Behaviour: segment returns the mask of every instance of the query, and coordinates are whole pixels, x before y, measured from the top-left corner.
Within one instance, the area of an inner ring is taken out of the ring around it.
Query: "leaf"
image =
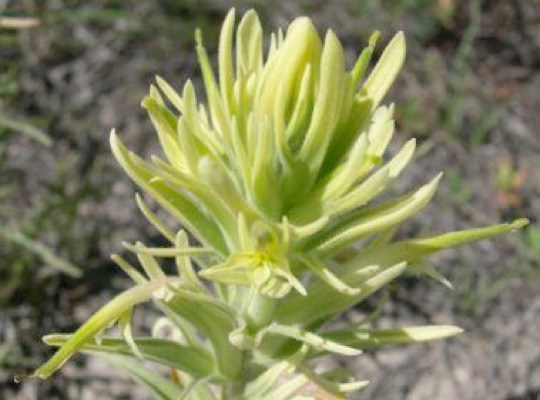
[[[306,296],[291,295],[286,302],[281,303],[276,312],[275,317],[275,321],[283,325],[298,324],[305,326],[322,319],[330,317],[355,305],[379,289],[398,277],[406,269],[406,263],[400,263],[382,271],[374,267],[371,277],[370,274],[362,283],[358,284],[359,294],[353,296],[343,295],[336,291],[332,288],[325,284],[316,285],[316,289],[310,287]],[[346,281],[350,286],[351,282]]]
[[[214,298],[202,293],[196,293],[178,288],[170,287],[171,295],[165,302],[167,308],[179,316],[188,321],[202,333],[207,337],[212,345],[218,365],[218,371],[225,377],[234,379],[241,370],[242,362],[242,358],[241,351],[230,343],[228,337],[229,333],[236,328],[235,313],[224,303]]]
[[[82,347],[104,329],[108,327],[113,323],[124,313],[135,305],[149,300],[152,296],[153,292],[163,286],[165,282],[157,281],[152,281],[135,286],[118,295],[90,317],[62,346],[49,360],[35,371],[32,376],[45,379],[50,376],[66,362],[74,354]]]
[[[380,37],[380,31],[375,31],[369,38],[368,46],[363,49],[354,66],[351,71],[352,79],[355,85],[363,78],[364,73],[370,62],[373,52],[378,41]]]
[[[151,224],[166,238],[171,242],[174,242],[175,236],[173,232],[167,227],[165,223],[161,221],[157,215],[153,212],[138,193],[136,193],[136,201],[139,208],[142,213]]]
[[[346,160],[337,168],[333,172],[324,187],[323,199],[328,200],[333,200],[341,197],[351,188],[357,179],[357,174],[361,166],[364,161],[369,142],[366,133],[362,133],[355,141],[350,150]]]
[[[219,88],[216,82],[215,76],[211,66],[207,52],[203,45],[202,34],[201,30],[196,30],[195,34],[196,40],[196,49],[205,87],[213,127],[221,136],[224,140],[224,144],[231,143],[229,114],[226,113],[225,106],[223,100],[219,94]]]
[[[151,392],[155,399],[160,400],[176,400],[181,397],[182,392],[179,387],[169,380],[157,374],[150,371],[142,365],[130,358],[131,357],[106,355],[105,358],[125,373],[144,386]]]
[[[232,114],[234,110],[233,97],[233,85],[234,81],[233,72],[233,58],[232,51],[234,31],[235,15],[235,10],[231,9],[228,13],[224,21],[221,29],[218,54],[219,60],[219,83],[224,104],[229,114]]]
[[[133,309],[129,309],[118,318],[118,324],[123,337],[125,341],[128,345],[132,352],[137,358],[142,359],[144,358],[136,343],[134,339],[133,332],[131,326],[131,322],[133,311]]]
[[[398,32],[386,47],[378,62],[373,69],[363,87],[362,88],[366,95],[373,100],[373,108],[377,107],[380,102],[392,84],[403,64],[405,57],[406,49],[405,38],[403,32]]]
[[[283,336],[291,338],[307,344],[316,349],[322,349],[329,352],[349,356],[355,356],[361,354],[361,351],[350,346],[343,345],[337,342],[330,340],[328,340],[316,334],[294,326],[289,326],[272,323],[265,331],[266,334],[271,334]]]
[[[321,336],[339,343],[364,349],[367,348],[377,347],[390,344],[400,344],[415,343],[436,340],[452,337],[463,332],[463,329],[456,326],[444,325],[430,325],[426,326],[414,326],[394,329],[372,330],[358,328],[354,329],[336,331],[323,333]]]
[[[419,261],[410,265],[410,269],[420,275],[424,275],[438,282],[447,288],[453,291],[453,286],[451,282],[443,275],[435,269],[435,267],[423,261]]]
[[[402,222],[419,211],[429,203],[434,194],[442,174],[438,174],[432,181],[407,195],[397,200],[392,200],[377,206],[363,209],[340,222],[338,224],[316,236],[306,245],[307,249],[312,248],[316,243],[316,250],[321,257],[326,257],[362,238],[368,235],[376,233],[396,225]]]
[[[309,127],[300,151],[300,157],[303,161],[307,161],[312,178],[316,178],[327,151],[332,136],[327,133],[332,132],[338,122],[337,117],[339,113],[343,88],[344,74],[344,61],[343,50],[337,37],[330,29],[326,35],[322,54],[319,87]],[[305,182],[302,184],[308,184],[312,182]]]
[[[347,400],[347,397],[342,394],[343,393],[360,390],[369,384],[369,381],[364,380],[351,382],[339,383],[330,380],[325,377],[326,374],[317,374],[312,370],[304,366],[301,366],[301,371],[311,380],[310,384],[317,389],[315,393],[319,393],[325,396],[324,399],[328,398],[330,400]]]
[[[218,251],[224,252],[226,248],[223,238],[215,221],[211,220],[200,210],[200,206],[180,190],[176,190],[166,183],[162,181],[152,182],[156,172],[127,150],[123,144],[118,138],[114,130],[112,130],[110,138],[112,151],[119,163],[133,180],[136,183],[143,189],[147,191],[163,208],[180,221],[190,232],[196,236],[198,240],[204,244],[209,244]],[[134,160],[140,161],[135,164]]]
[[[256,378],[248,383],[244,392],[244,399],[255,399],[271,391],[275,388],[279,381],[287,371],[295,368],[289,361],[283,361],[274,364]]]
[[[394,121],[393,117],[394,111],[394,106],[393,103],[390,107],[382,106],[376,109],[373,113],[373,119],[368,131],[368,137],[369,145],[367,152],[370,158],[374,160],[374,164],[377,164],[382,158],[382,156],[392,137],[394,132]]]
[[[111,257],[112,261],[116,263],[136,284],[141,284],[146,282],[147,280],[136,268],[124,259],[124,258],[117,254],[113,254]]]
[[[396,262],[403,261],[411,262],[444,249],[457,247],[468,243],[489,238],[514,231],[528,225],[528,219],[518,219],[511,223],[507,223],[472,229],[447,233],[434,236],[394,242],[383,246],[370,248],[360,252],[349,261],[342,265],[341,270],[344,275],[349,275],[353,274],[360,269],[368,265],[376,264],[384,267],[395,264]]]
[[[262,58],[262,40],[263,34],[261,25],[257,13],[253,10],[249,10],[243,17],[238,27],[236,41],[236,69],[237,79],[242,79],[256,73],[261,69],[263,61]]]
[[[191,284],[202,286],[199,280],[196,272],[192,264],[192,261],[190,257],[185,255],[177,255],[175,258],[175,263],[178,274],[181,277]],[[186,231],[180,230],[177,234],[175,240],[175,248],[180,249],[185,249],[189,248],[188,235]]]
[[[194,377],[203,377],[212,375],[216,370],[216,366],[212,355],[204,349],[180,344],[171,340],[143,337],[134,337],[133,340],[140,353],[144,359],[162,364],[185,372]],[[85,343],[80,349],[81,352],[111,355],[132,356],[136,356],[133,351],[132,347],[124,340],[120,338],[102,337],[99,342],[93,339]],[[43,339],[46,344],[57,347],[62,346],[71,339],[73,335],[57,334],[45,336]]]
[[[134,245],[127,242],[122,242],[123,246],[128,250],[141,255],[146,255],[155,257],[170,258],[174,258],[180,256],[215,255],[215,250],[199,247],[188,247],[190,246],[182,247],[147,247],[139,241]]]
[[[293,377],[290,377],[283,383],[274,387],[271,391],[262,396],[253,398],[247,397],[241,400],[287,400],[298,399],[298,391],[310,381],[305,375],[300,374]],[[306,398],[304,396],[303,400],[315,400],[312,398]]]
[[[177,119],[165,106],[161,105],[155,100],[148,96],[142,102],[143,107],[148,111],[150,118],[157,133],[162,148],[170,163],[171,163],[180,169],[185,169],[185,164],[184,153],[180,146],[177,135]]]
[[[360,289],[351,287],[344,282],[338,277],[328,268],[324,264],[313,258],[304,257],[302,260],[320,279],[331,287],[338,292],[342,294],[352,296],[360,293]]]
[[[156,76],[156,80],[157,84],[160,89],[171,103],[176,108],[179,113],[184,114],[184,105],[182,100],[178,93],[162,78],[160,76]]]

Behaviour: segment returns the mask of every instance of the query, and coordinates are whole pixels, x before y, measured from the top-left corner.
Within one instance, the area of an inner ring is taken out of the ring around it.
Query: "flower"
[[[249,231],[243,214],[239,214],[238,223],[238,231],[242,246],[231,253],[225,262],[209,267],[198,274],[204,278],[232,285],[253,286],[257,291],[266,296],[279,298],[287,295],[293,286],[301,294],[306,295],[305,289],[291,271],[289,264],[289,237],[285,219],[282,239],[280,239],[272,229],[261,221],[256,221]]]

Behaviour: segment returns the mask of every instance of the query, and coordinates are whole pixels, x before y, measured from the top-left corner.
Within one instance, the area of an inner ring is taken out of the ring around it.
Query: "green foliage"
[[[394,239],[394,233],[408,219],[423,209],[434,196],[441,174],[400,197],[377,201],[412,159],[416,145],[411,139],[389,160],[384,153],[394,133],[393,106],[380,105],[405,60],[405,38],[401,32],[392,39],[369,74],[365,73],[379,36],[374,34],[351,70],[346,70],[341,43],[330,29],[322,40],[311,21],[304,17],[294,20],[286,31],[272,33],[268,53],[263,55],[263,32],[256,12],[248,11],[235,29],[235,13],[231,10],[222,27],[218,52],[218,72],[215,76],[198,30],[196,47],[206,91],[206,102],[200,102],[189,79],[180,95],[159,76],[142,103],[153,124],[165,156],[146,161],[128,150],[114,131],[111,135],[112,152],[131,178],[177,221],[180,226],[169,227],[137,196],[142,213],[170,243],[160,248],[126,243],[126,248],[136,254],[143,272],[115,254],[112,259],[130,276],[135,285],[115,297],[71,335],[46,336],[46,342],[60,349],[32,375],[46,379],[78,351],[103,355],[148,387],[157,398],[274,400],[327,398],[344,399],[347,392],[363,388],[367,382],[337,373],[318,375],[313,371],[317,358],[323,355],[357,356],[364,349],[389,344],[410,343],[449,337],[462,332],[458,327],[442,325],[375,330],[366,323],[333,331],[325,324],[410,270],[445,282],[441,276],[424,262],[424,258],[441,250],[513,231],[527,224],[527,220],[481,228],[410,239]],[[166,339],[135,337],[130,326],[133,309],[143,302],[152,302],[162,311],[174,333]],[[138,366],[138,358],[151,360],[170,367],[177,378],[169,381]],[[114,323],[120,328],[120,338],[100,336]],[[165,274],[162,259],[174,259],[175,273]]]

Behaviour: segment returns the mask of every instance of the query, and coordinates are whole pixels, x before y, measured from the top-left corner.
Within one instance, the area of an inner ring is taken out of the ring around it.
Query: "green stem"
[[[251,364],[250,362],[251,356],[250,351],[242,351],[242,371],[238,374],[237,379],[229,383],[224,389],[223,396],[223,400],[239,400],[243,398],[246,386],[249,380],[249,372]]]

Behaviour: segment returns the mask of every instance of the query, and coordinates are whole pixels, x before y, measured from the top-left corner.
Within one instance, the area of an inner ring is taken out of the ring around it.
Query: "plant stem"
[[[238,400],[242,398],[244,394],[245,388],[248,381],[248,375],[250,363],[250,355],[249,351],[242,351],[242,369],[236,380],[227,385],[223,392],[223,400]]]

